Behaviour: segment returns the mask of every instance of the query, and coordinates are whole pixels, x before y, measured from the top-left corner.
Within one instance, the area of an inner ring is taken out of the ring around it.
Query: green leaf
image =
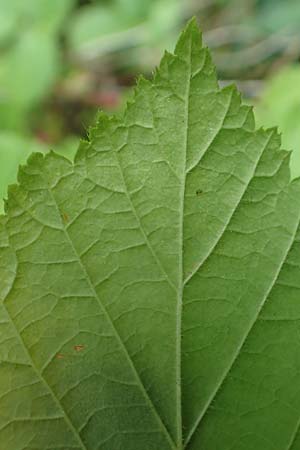
[[[52,37],[36,30],[31,30],[21,36],[22,37],[9,53],[7,52],[0,67],[0,74],[2,101],[0,106],[1,128],[5,126],[15,129],[19,124],[20,121],[28,121],[28,117],[25,113],[43,99],[48,94],[56,79],[58,72],[58,50]]]
[[[275,130],[255,130],[251,108],[242,105],[235,87],[219,89],[208,49],[201,47],[198,27],[191,21],[180,38],[174,54],[165,54],[152,82],[140,79],[134,98],[122,118],[100,117],[87,142],[82,143],[74,164],[53,153],[43,156],[35,153],[19,173],[19,184],[10,188],[5,216],[1,220],[0,243],[0,318],[0,450],[7,450],[183,450],[297,450],[300,445],[298,404],[300,400],[299,378],[300,358],[299,333],[300,308],[299,201],[299,181],[290,182],[288,153],[279,150],[280,142]]]

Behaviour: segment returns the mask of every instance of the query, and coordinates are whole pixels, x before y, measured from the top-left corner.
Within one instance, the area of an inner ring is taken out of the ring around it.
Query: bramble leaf
[[[0,450],[296,450],[300,448],[299,418],[300,385],[299,302],[300,259],[299,246],[300,188],[298,179],[290,183],[288,152],[280,151],[280,142],[275,130],[255,130],[252,109],[241,104],[239,95],[234,87],[219,89],[214,68],[208,50],[202,46],[197,26],[193,20],[181,35],[174,54],[166,53],[151,82],[140,78],[133,100],[122,118],[101,116],[88,141],[81,144],[74,164],[55,154],[33,154],[19,173],[19,184],[11,187],[0,231]]]

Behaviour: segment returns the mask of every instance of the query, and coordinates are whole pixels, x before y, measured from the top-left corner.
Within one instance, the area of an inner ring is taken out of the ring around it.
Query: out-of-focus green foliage
[[[256,116],[260,125],[273,127],[279,125],[279,129],[282,134],[283,147],[289,150],[293,150],[291,158],[291,170],[293,176],[300,176],[300,88],[300,66],[295,66],[286,67],[275,75],[267,82],[267,86],[263,93],[261,100],[257,103]]]
[[[74,0],[9,0],[0,0],[0,199],[0,212],[3,207],[2,199],[6,196],[7,186],[16,181],[18,165],[24,163],[31,152],[38,151],[46,152],[47,146],[43,143],[30,134],[31,116],[31,111],[40,104],[50,93],[62,70],[60,57],[59,34],[64,21],[75,2]],[[70,150],[66,150],[67,154],[71,155]],[[69,146],[63,144],[62,149]]]
[[[284,27],[291,31],[299,29],[300,17],[300,4],[299,0],[284,0],[286,1],[278,0],[257,0],[258,8],[258,15],[254,19],[255,24],[271,31],[275,32]]]
[[[71,18],[68,30],[68,41],[70,45],[70,49],[75,53],[75,56],[85,61],[105,55],[112,52],[144,46],[148,47],[154,45],[159,45],[159,48],[163,48],[169,44],[170,34],[176,30],[176,24],[179,24],[183,8],[179,0],[116,0],[109,2],[95,1],[78,10]]]
[[[1,48],[0,69],[0,129],[14,128],[24,129],[28,120],[28,114],[32,108],[46,97],[60,72],[58,33],[66,16],[74,2],[73,0],[25,0],[0,0],[0,44]]]

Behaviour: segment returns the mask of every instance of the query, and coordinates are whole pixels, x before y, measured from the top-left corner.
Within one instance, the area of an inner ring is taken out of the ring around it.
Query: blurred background
[[[272,126],[277,125],[283,134],[283,146],[287,149],[294,149],[291,166],[293,177],[300,174],[300,0],[42,0],[0,0],[0,211],[3,206],[1,199],[6,195],[7,185],[15,181],[19,163],[23,163],[32,151],[46,151],[53,149],[72,159],[80,137],[84,137],[98,110],[102,109],[110,113],[121,111],[131,94],[137,75],[142,73],[149,78],[164,49],[172,50],[180,29],[191,16],[195,15],[204,33],[204,41],[212,50],[221,85],[236,82],[246,102],[255,105],[258,125]]]

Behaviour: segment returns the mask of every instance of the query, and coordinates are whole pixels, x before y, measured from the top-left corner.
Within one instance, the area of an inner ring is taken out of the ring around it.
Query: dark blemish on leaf
[[[84,345],[80,344],[81,345],[76,345],[73,347],[76,352],[80,352],[81,351],[85,348]]]
[[[199,188],[196,192],[196,195],[199,196],[204,192],[200,189]]]
[[[59,352],[56,356],[57,359],[63,359],[64,357],[64,355],[60,353]]]

